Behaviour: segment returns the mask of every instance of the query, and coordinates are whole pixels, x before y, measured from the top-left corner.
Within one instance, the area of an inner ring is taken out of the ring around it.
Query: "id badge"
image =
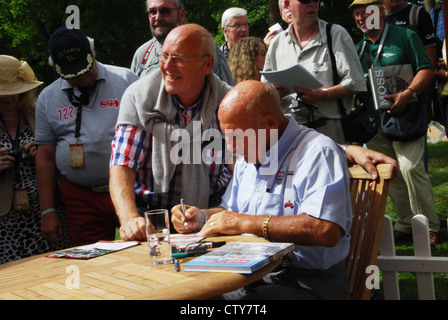
[[[72,168],[82,168],[84,165],[83,146],[82,144],[72,144],[71,146],[70,144],[69,161],[69,166]]]
[[[28,196],[27,191],[26,189],[19,189],[21,190],[16,190],[14,191],[13,202],[14,210],[16,211],[20,211],[29,210],[30,208]]]

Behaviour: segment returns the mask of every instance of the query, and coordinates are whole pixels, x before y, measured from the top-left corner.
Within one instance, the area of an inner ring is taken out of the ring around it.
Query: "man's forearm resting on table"
[[[110,191],[111,197],[121,224],[123,225],[128,221],[139,216],[135,202],[134,184],[136,175],[134,171],[130,168],[116,165],[111,167],[110,172]]]

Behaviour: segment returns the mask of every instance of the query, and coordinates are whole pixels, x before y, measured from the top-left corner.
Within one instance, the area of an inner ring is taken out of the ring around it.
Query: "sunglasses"
[[[319,0],[300,0],[298,1],[302,4],[308,4],[312,1],[316,2],[315,3],[319,2]]]
[[[159,13],[162,17],[166,17],[165,18],[170,16],[172,11],[177,10],[177,8],[173,8],[163,7],[159,9],[152,8],[154,9],[149,9],[148,12],[149,17],[154,18],[158,15],[156,14]]]

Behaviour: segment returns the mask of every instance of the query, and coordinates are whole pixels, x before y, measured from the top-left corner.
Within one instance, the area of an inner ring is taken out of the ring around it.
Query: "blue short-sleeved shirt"
[[[349,251],[350,241],[349,231],[352,219],[351,203],[349,191],[349,175],[347,167],[346,153],[329,138],[313,130],[300,125],[291,118],[287,128],[279,140],[277,146],[268,151],[267,155],[279,160],[274,174],[265,175],[269,163],[259,166],[246,163],[242,157],[236,162],[232,180],[222,200],[221,207],[234,212],[256,215],[266,215],[283,216],[285,205],[284,196],[286,176],[291,156],[306,134],[306,143],[300,146],[300,154],[293,178],[293,187],[295,196],[294,215],[305,213],[313,217],[333,222],[340,226],[343,235],[335,247],[309,246],[303,246],[297,245],[292,255],[292,265],[303,268],[324,270],[345,259]],[[271,154],[273,150],[278,150],[278,156]]]

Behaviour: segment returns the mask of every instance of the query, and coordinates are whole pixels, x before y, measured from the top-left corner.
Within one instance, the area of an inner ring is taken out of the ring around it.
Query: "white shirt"
[[[334,85],[332,67],[327,44],[326,26],[328,22],[318,19],[319,32],[315,38],[302,50],[297,43],[293,34],[292,23],[287,29],[272,40],[267,53],[264,70],[268,71],[285,69],[299,62],[304,67],[323,83],[326,88]],[[344,28],[338,25],[333,25],[331,30],[333,47],[338,73],[341,80],[339,84],[348,89],[357,92],[367,90],[363,71],[357,53],[356,48],[350,35]],[[316,103],[315,118],[341,119],[341,114],[337,105],[337,100],[333,99]],[[289,106],[297,94],[293,93],[282,99],[282,106],[284,113],[290,113]],[[343,99],[347,115],[353,104],[353,96],[351,95]],[[295,118],[300,123],[305,123],[307,119]],[[266,81],[263,77],[262,81]]]

